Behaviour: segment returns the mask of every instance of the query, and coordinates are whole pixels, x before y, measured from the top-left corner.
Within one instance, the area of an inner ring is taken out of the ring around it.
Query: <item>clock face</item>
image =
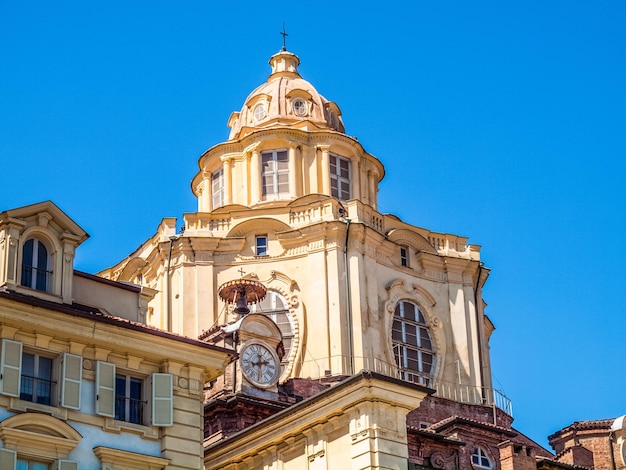
[[[297,116],[305,116],[307,112],[307,106],[304,100],[300,99],[296,99],[293,103],[292,107],[294,112]]]
[[[262,104],[258,104],[254,109],[253,115],[255,120],[258,121],[262,120],[265,116],[265,106]]]
[[[280,372],[280,366],[278,362],[277,355],[267,347],[257,342],[253,342],[244,346],[240,354],[240,360],[243,374],[252,384],[263,387],[274,385],[278,380]]]

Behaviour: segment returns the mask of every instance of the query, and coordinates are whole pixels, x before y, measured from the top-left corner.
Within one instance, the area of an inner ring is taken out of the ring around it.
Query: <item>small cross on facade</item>
[[[241,277],[243,278],[244,273],[245,275],[245,270],[244,272],[243,268],[241,268],[237,271],[239,272]]]

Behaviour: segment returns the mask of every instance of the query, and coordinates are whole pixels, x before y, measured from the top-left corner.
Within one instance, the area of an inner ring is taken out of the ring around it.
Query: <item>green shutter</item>
[[[173,378],[172,374],[156,373],[152,375],[152,424],[155,426],[173,426]]]
[[[79,468],[78,462],[66,460],[60,460],[56,461],[55,466],[56,470],[78,470]]]
[[[73,354],[65,353],[63,357],[62,386],[61,406],[68,408],[79,410],[80,407],[82,369],[82,357]]]
[[[2,342],[2,348],[0,362],[0,393],[10,396],[16,397],[20,396],[21,363],[22,359],[22,343],[5,339]]]
[[[105,363],[107,362],[97,361],[96,384],[96,414],[113,418],[115,417],[115,364]]]
[[[12,450],[6,449],[0,449],[0,470],[16,470],[16,452]]]

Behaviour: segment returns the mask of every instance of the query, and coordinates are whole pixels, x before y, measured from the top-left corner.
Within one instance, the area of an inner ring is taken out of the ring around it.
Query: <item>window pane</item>
[[[37,266],[38,270],[46,271],[48,267],[47,264],[47,250],[44,245],[43,243],[39,242],[37,244]]]
[[[34,377],[35,373],[34,366],[35,368],[35,355],[27,353],[22,353],[22,374]]]
[[[142,382],[144,381],[135,378],[131,378],[130,385],[130,393],[129,398],[140,400],[142,397]]]
[[[42,379],[51,380],[52,378],[52,370],[53,362],[51,358],[43,357],[39,356],[39,363],[38,372],[37,376]]]
[[[415,307],[413,304],[406,302],[403,303],[404,318],[411,321],[415,321]]]
[[[425,349],[432,350],[432,346],[430,338],[428,331],[424,328],[420,328],[420,342],[421,342],[420,346]]]

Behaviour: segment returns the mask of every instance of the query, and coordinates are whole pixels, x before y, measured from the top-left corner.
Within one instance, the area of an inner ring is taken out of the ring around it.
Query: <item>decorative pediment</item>
[[[23,413],[6,419],[0,423],[0,438],[4,443],[4,447],[15,451],[22,455],[36,458],[57,459],[65,459],[68,455],[79,443],[82,437],[76,430],[63,421],[50,416],[38,413]]]
[[[6,211],[0,213],[0,227],[11,223],[18,224],[25,228],[32,226],[37,226],[57,233],[59,237],[68,237],[76,241],[76,246],[86,240],[89,236],[83,229],[50,200]]]

